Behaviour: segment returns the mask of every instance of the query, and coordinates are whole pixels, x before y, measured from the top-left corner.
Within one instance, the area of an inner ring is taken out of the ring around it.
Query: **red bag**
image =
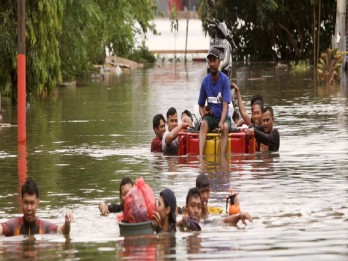
[[[134,223],[145,222],[151,220],[153,213],[156,209],[156,201],[152,189],[147,185],[142,177],[137,178],[133,187],[128,193],[125,200],[124,204],[123,217],[123,222]]]

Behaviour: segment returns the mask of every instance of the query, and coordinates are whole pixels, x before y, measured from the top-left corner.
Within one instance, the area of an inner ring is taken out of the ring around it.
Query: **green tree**
[[[63,0],[64,7],[62,27],[63,32],[60,36],[59,40],[60,46],[59,51],[62,62],[61,68],[64,81],[67,81],[83,77],[86,72],[90,69],[92,65],[103,60],[105,57],[104,44],[105,44],[104,31],[105,28],[103,14],[95,0],[86,0],[82,1],[78,0]]]
[[[133,51],[136,43],[136,36],[146,33],[150,30],[155,32],[155,27],[152,21],[157,7],[149,0],[129,0],[107,1],[99,0],[98,2],[101,10],[103,10],[104,16],[104,26],[105,24],[104,32],[105,42],[107,46],[113,50],[114,54],[126,57]]]
[[[12,91],[11,86],[15,85],[17,77],[16,72],[16,64],[17,42],[17,35],[15,34],[17,31],[17,23],[13,23],[16,19],[17,15],[17,10],[16,6],[13,1],[7,0],[9,1],[2,1],[0,8],[0,55],[0,91],[4,94],[10,95]]]
[[[156,31],[152,22],[156,9],[151,0],[34,0],[26,2],[26,31],[27,75],[27,95],[41,95],[50,93],[58,81],[75,79],[84,75],[90,69],[93,64],[103,62],[105,57],[105,46],[112,47],[114,54],[126,57],[135,50],[136,41],[138,34],[146,34],[149,30]],[[17,1],[11,0],[1,0],[0,11],[0,53],[0,91],[16,98],[17,78]]]
[[[335,17],[335,0],[319,1],[283,0],[270,0],[266,1],[250,0],[246,1],[232,0],[216,0],[216,13],[218,18],[224,20],[232,32],[234,40],[238,47],[234,52],[234,56],[238,59],[242,59],[249,56],[253,59],[263,60],[276,59],[299,59],[313,58],[313,43],[319,39],[313,39],[313,25],[317,28],[319,23],[321,25],[320,36],[322,46],[320,50],[324,49],[330,45],[330,39],[333,32]],[[207,5],[206,1],[202,1],[200,6],[199,13],[206,30],[205,18],[213,15],[215,11],[210,10]],[[317,8],[313,13],[313,5],[320,5],[320,9]],[[316,14],[317,19],[312,18]],[[321,10],[320,15],[317,13]]]
[[[60,61],[57,37],[61,34],[62,8],[60,0],[41,0],[37,1],[27,1],[26,8],[26,43],[27,57],[26,61],[27,65],[27,94],[36,93],[41,94],[52,89],[61,77],[60,68]],[[0,8],[0,30],[1,34],[0,47],[1,54],[0,61],[0,66],[1,70],[0,77],[0,89],[15,99],[17,91],[17,55],[18,51],[17,38],[17,1],[2,1]]]
[[[27,48],[27,93],[29,94],[40,95],[50,93],[58,81],[62,78],[60,66],[61,66],[61,61],[59,53],[59,37],[62,32],[63,6],[61,0],[40,0],[36,1],[26,1],[27,16],[26,23],[26,32],[27,38],[26,42]]]

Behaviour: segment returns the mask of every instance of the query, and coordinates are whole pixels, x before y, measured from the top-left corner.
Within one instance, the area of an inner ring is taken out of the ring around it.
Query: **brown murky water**
[[[265,155],[229,155],[224,163],[219,158],[208,157],[201,161],[195,157],[165,157],[150,153],[150,142],[153,136],[152,117],[157,113],[165,113],[170,106],[176,107],[179,113],[186,109],[191,110],[197,102],[200,83],[205,74],[205,62],[186,64],[159,64],[152,68],[114,75],[83,87],[58,89],[55,96],[47,100],[29,103],[27,113],[27,174],[37,181],[41,190],[41,203],[38,216],[62,223],[64,214],[70,208],[75,216],[69,241],[59,235],[8,238],[0,237],[0,259],[22,260],[27,259],[59,260],[136,258],[141,259],[230,259],[235,258],[239,260],[260,259],[265,260],[275,259],[346,260],[348,256],[348,100],[348,92],[345,83],[338,87],[326,87],[315,84],[312,74],[292,74],[284,67],[273,64],[236,64],[235,79],[240,87],[244,100],[249,101],[252,95],[259,93],[263,95],[266,103],[272,105],[275,111],[276,125],[281,134],[280,153]],[[150,184],[156,195],[165,187],[173,188],[180,206],[184,204],[188,188],[195,186],[195,177],[201,172],[207,173],[212,181],[212,190],[210,204],[224,207],[224,198],[230,185],[239,191],[242,210],[250,212],[254,218],[254,223],[247,226],[230,227],[203,223],[201,233],[182,233],[158,235],[148,237],[120,238],[114,214],[104,217],[100,216],[97,206],[100,201],[118,201],[118,185],[121,178],[126,175],[134,179],[140,175]],[[19,184],[25,177],[23,166],[18,170],[17,126],[0,128],[0,222],[19,214],[17,199]],[[6,110],[5,120],[16,126],[16,112],[4,98],[1,106]]]

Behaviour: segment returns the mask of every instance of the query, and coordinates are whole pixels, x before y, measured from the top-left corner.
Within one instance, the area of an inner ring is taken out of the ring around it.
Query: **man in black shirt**
[[[280,142],[280,136],[278,130],[273,128],[274,122],[274,118],[273,109],[271,106],[267,106],[263,108],[262,113],[262,126],[256,126],[256,125],[246,131],[247,135],[253,133],[257,143],[257,151],[265,152],[266,151],[274,152],[279,150]]]
[[[123,211],[123,207],[124,201],[128,192],[130,191],[133,186],[133,183],[131,179],[127,177],[124,177],[121,181],[119,189],[121,202],[120,204],[114,204],[116,203],[110,204],[109,205],[105,202],[103,202],[99,205],[99,209],[102,215],[107,215],[111,212],[112,213],[122,212]]]

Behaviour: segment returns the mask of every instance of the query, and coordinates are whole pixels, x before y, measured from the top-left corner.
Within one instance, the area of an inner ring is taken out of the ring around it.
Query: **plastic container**
[[[231,136],[231,153],[246,153],[246,152],[245,133],[232,133]]]
[[[198,133],[187,133],[187,137],[186,150],[187,154],[192,155],[198,155],[199,153],[199,144]]]
[[[246,152],[250,154],[251,154],[255,153],[256,149],[256,141],[254,135],[250,136],[252,137],[247,137],[246,142],[247,147],[246,148],[247,151]]]
[[[186,149],[187,145],[186,147],[186,132],[179,132],[178,135],[178,153],[179,157],[181,155],[185,155],[187,154]]]
[[[204,152],[205,155],[215,155],[216,153],[216,137],[212,138],[208,136],[206,142]]]
[[[228,137],[227,154],[242,153],[242,154],[247,153],[251,154],[255,153],[255,140],[254,135],[248,136],[243,132],[239,132],[235,133],[229,133]],[[187,133],[179,132],[179,144],[178,155],[199,155],[199,133]],[[220,155],[220,135],[215,133],[208,133],[204,153],[206,155]]]
[[[130,223],[118,222],[120,233],[121,236],[143,235],[155,234],[154,233],[154,229],[152,223],[152,221],[148,221],[146,222],[134,223]]]

